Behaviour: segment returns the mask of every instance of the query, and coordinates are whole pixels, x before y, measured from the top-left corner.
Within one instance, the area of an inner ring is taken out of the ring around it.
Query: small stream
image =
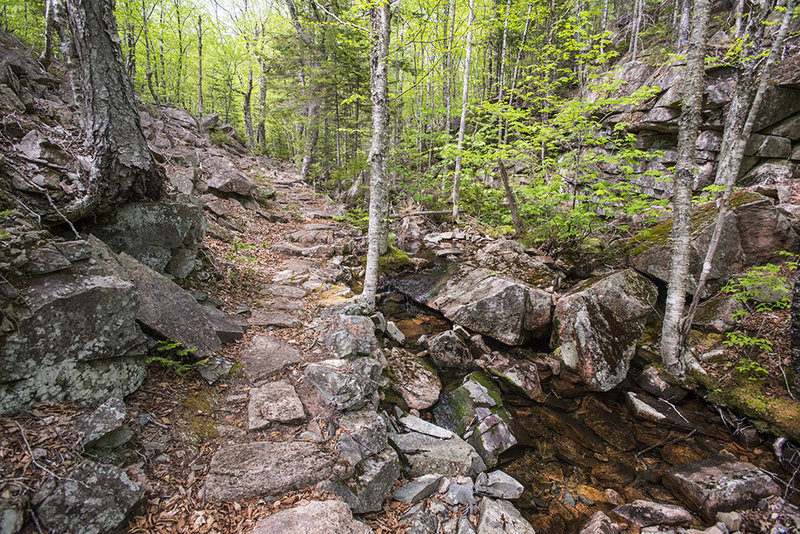
[[[589,392],[575,379],[566,374],[539,373],[547,399],[540,403],[518,395],[503,395],[504,405],[522,430],[521,445],[501,455],[498,466],[522,483],[526,489],[516,505],[539,534],[577,534],[592,514],[599,510],[607,513],[617,505],[640,499],[672,504],[682,504],[660,481],[664,471],[670,467],[705,459],[720,453],[728,453],[788,480],[791,475],[783,471],[772,450],[771,437],[765,436],[763,441],[753,428],[732,421],[729,415],[719,411],[691,392],[674,404],[686,419],[670,425],[653,423],[635,416],[626,399],[626,392],[644,393],[633,380],[648,362],[636,356],[626,381],[607,393]],[[428,258],[434,263],[431,268],[392,281],[380,305],[388,320],[393,320],[406,336],[405,348],[414,353],[420,353],[424,347],[416,342],[422,336],[431,337],[453,326],[449,321],[414,301],[442,285],[455,264],[439,258]],[[467,371],[439,370],[444,394],[459,386]],[[529,347],[538,352],[546,350],[546,342],[540,340]],[[434,419],[432,410],[423,418]]]

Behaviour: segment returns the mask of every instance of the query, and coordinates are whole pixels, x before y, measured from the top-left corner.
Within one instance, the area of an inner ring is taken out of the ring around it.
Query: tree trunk
[[[153,82],[153,71],[151,57],[151,50],[148,26],[148,17],[144,0],[142,2],[142,15],[143,31],[145,39],[146,63],[146,80],[148,89],[155,103],[160,105],[160,100],[155,90]]]
[[[252,108],[251,104],[253,89],[253,75],[252,66],[248,66],[248,80],[246,90],[242,92],[243,98],[243,112],[245,124],[245,133],[247,137],[246,144],[248,148],[253,149],[254,131],[252,117]]]
[[[44,35],[45,39],[44,43],[44,47],[41,55],[40,60],[44,68],[48,70],[53,58],[54,45],[55,3],[56,0],[46,0],[45,5],[45,26]]]
[[[458,220],[459,209],[460,187],[460,174],[462,162],[462,154],[466,125],[466,118],[468,110],[469,96],[469,81],[473,40],[474,10],[474,0],[470,0],[469,5],[469,16],[465,62],[462,96],[462,107],[454,175],[452,197],[452,216],[454,221]]]
[[[388,76],[387,59],[389,51],[390,33],[390,17],[389,0],[380,0],[372,10],[372,33],[373,45],[371,55],[372,140],[369,154],[370,172],[370,192],[368,234],[367,238],[368,246],[364,285],[360,298],[361,305],[366,312],[374,312],[379,272],[379,258],[386,245],[386,221],[388,210],[387,181],[389,148],[388,143]]]
[[[695,151],[701,117],[704,86],[704,64],[707,41],[707,28],[710,11],[710,0],[695,0],[690,47],[682,91],[682,111],[680,121],[677,162],[674,169],[673,221],[671,241],[671,262],[665,312],[662,326],[661,353],[666,370],[673,375],[681,375],[686,371],[682,361],[681,322],[684,311],[688,276],[691,233],[691,208],[692,186],[695,164]]]
[[[202,16],[198,14],[198,116],[202,117],[204,111],[203,94],[203,43],[202,39],[203,35],[202,24]]]
[[[267,64],[263,57],[259,57],[260,75],[259,97],[258,110],[258,123],[256,133],[256,143],[263,151],[266,147],[266,138],[265,127],[266,113],[267,77]]]
[[[183,59],[184,51],[183,42],[182,23],[180,9],[180,4],[177,0],[175,4],[177,25],[178,43],[178,50],[177,67],[175,91],[175,96],[174,98],[175,102],[182,105],[183,101],[181,91],[183,71]]]
[[[736,92],[727,116],[715,180],[716,184],[725,186],[724,192],[718,203],[718,214],[695,292],[695,296],[683,322],[683,342],[687,339],[691,324],[705,286],[722,233],[729,200],[739,173],[746,145],[751,133],[770,79],[771,71],[783,47],[798,0],[787,0],[780,28],[774,37],[764,35],[765,22],[769,14],[763,3],[758,13],[751,12],[749,26],[754,29],[744,34],[754,36],[759,45],[758,50],[753,47],[745,47],[746,67],[739,73]],[[771,38],[772,44],[765,62],[760,52]]]
[[[83,87],[81,77],[77,63],[77,54],[69,29],[69,22],[64,2],[53,0],[53,5],[54,27],[58,34],[60,43],[60,49],[65,60],[70,80],[70,86],[72,90],[73,100],[78,112],[78,123],[83,124],[85,120],[86,110],[84,106]]]
[[[502,142],[503,125],[504,123],[502,112],[503,110],[505,82],[506,53],[507,49],[508,24],[511,8],[511,0],[507,0],[502,36],[502,43],[500,55],[500,65],[498,79],[498,104],[500,107],[500,113],[498,123],[498,143]]]
[[[680,16],[678,30],[678,35],[676,47],[676,52],[680,52],[687,46],[689,37],[690,27],[690,21],[692,6],[692,0],[680,0]]]
[[[515,231],[515,235],[520,235],[524,230],[517,203],[516,197],[510,185],[508,174],[502,160],[498,160],[498,165],[507,200],[510,210]]]
[[[634,11],[632,20],[631,37],[629,51],[632,55],[631,61],[636,61],[638,49],[638,35],[640,31],[643,14],[643,10],[644,0],[634,0]]]
[[[112,0],[100,0],[89,2],[78,0],[67,0],[66,5],[73,46],[76,54],[75,62],[82,85],[86,118],[84,122],[85,144],[93,150],[93,165],[88,173],[87,195],[64,212],[73,220],[91,214],[99,214],[110,211],[123,202],[146,198],[158,198],[162,192],[164,176],[155,162],[142,133],[132,85],[125,72],[115,19]]]
[[[303,181],[308,182],[312,165],[314,161],[314,154],[318,140],[319,131],[320,105],[318,102],[313,102],[308,106],[307,111],[306,136],[304,151],[304,155],[301,167],[301,176]]]

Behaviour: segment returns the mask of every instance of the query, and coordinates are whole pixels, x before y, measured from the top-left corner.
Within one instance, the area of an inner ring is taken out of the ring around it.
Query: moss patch
[[[386,254],[385,254],[379,258],[379,269],[382,273],[387,274],[396,273],[411,266],[411,260],[406,252],[391,246],[390,246]]]

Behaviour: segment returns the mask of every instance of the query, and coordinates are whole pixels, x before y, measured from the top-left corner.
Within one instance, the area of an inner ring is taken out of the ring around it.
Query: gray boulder
[[[521,243],[511,240],[502,240],[490,244],[481,250],[476,257],[476,262],[480,267],[493,270],[521,281],[533,287],[551,291],[557,280],[557,274],[548,266],[528,254],[525,248]]]
[[[476,363],[466,341],[453,330],[446,330],[436,335],[428,341],[429,356],[438,367],[445,368],[475,369]]]
[[[123,397],[138,388],[145,376],[145,360],[144,339],[135,321],[139,307],[139,298],[133,285],[107,271],[98,271],[98,275],[61,273],[33,279],[21,293],[28,307],[20,310],[16,331],[0,338],[0,414],[24,409],[36,402],[51,402],[71,399],[95,403],[103,402],[110,397]]]
[[[338,470],[333,453],[316,443],[304,442],[278,442],[265,441],[247,443],[223,447],[213,455],[205,483],[205,494],[207,499],[211,501],[233,500],[256,496],[277,495],[288,491],[301,489],[331,478],[338,478],[342,473]]]
[[[535,534],[533,527],[522,517],[520,513],[510,502],[503,500],[497,500],[486,497],[481,500],[479,507],[479,519],[477,531],[478,534]]]
[[[563,297],[558,301],[554,314],[553,344],[558,347],[558,351],[565,366],[577,372],[588,388],[594,391],[608,391],[624,380],[635,352],[637,343],[653,310],[658,294],[655,284],[632,269],[628,269],[596,280]]]
[[[222,343],[233,343],[241,339],[249,328],[247,321],[237,316],[226,313],[216,308],[209,306],[203,306],[202,309],[213,329],[216,333]]]
[[[355,472],[351,477],[342,481],[323,481],[316,487],[322,491],[327,491],[336,495],[346,502],[353,512],[357,514],[381,511],[383,503],[400,474],[400,467],[397,453],[390,446],[375,455],[367,458],[355,466]]]
[[[542,389],[540,378],[536,364],[529,360],[511,358],[498,352],[492,352],[484,356],[476,362],[480,368],[494,376],[503,390],[521,394],[533,400],[542,402],[546,397]]]
[[[390,433],[389,439],[393,447],[397,450],[409,476],[416,477],[428,474],[440,474],[446,476],[468,475],[473,476],[486,469],[484,462],[472,446],[454,434],[444,439],[416,432],[401,434]]]
[[[213,156],[203,159],[202,163],[203,169],[208,176],[206,182],[209,188],[216,190],[217,192],[237,195],[242,196],[250,196],[255,192],[256,184],[249,178],[239,171],[232,161],[224,157],[218,156]]]
[[[373,530],[369,526],[354,519],[351,510],[345,503],[335,500],[327,501],[312,501],[294,508],[282,510],[259,521],[253,529],[252,534],[334,534],[372,534]]]
[[[514,478],[502,471],[496,469],[496,471],[480,473],[477,477],[475,483],[475,491],[480,494],[495,498],[510,500],[520,498],[525,488]]]
[[[489,336],[508,345],[521,345],[533,336],[540,336],[546,333],[551,321],[552,298],[551,294],[504,275],[480,268],[454,276],[428,305],[442,313],[446,318],[472,331]]]
[[[271,335],[258,334],[253,337],[240,357],[244,367],[245,375],[252,381],[259,381],[289,365],[297,364],[303,361],[303,354],[291,345]]]
[[[397,348],[393,348],[388,358],[391,386],[392,390],[399,394],[410,408],[421,410],[428,409],[438,401],[442,385],[438,375],[428,366],[417,357],[407,351]]]
[[[51,493],[42,500],[37,509],[38,518],[48,530],[55,532],[79,532],[89,534],[94,534],[114,532],[125,525],[126,519],[143,499],[145,491],[132,481],[124,471],[114,466],[98,464],[90,461],[84,461],[59,482]]]
[[[350,359],[362,356],[368,356],[373,357],[380,352],[380,345],[375,334],[375,325],[371,318],[353,315],[339,315],[332,321],[325,339],[326,345],[330,353],[337,358],[344,359]]]
[[[383,368],[379,362],[370,358],[360,358],[352,361],[337,359],[326,360],[321,362],[309,364],[304,371],[306,380],[317,388],[325,401],[339,410],[356,409],[366,406],[377,406],[379,381]]]
[[[84,449],[97,448],[115,448],[127,442],[133,435],[131,429],[123,424],[127,413],[125,405],[121,399],[111,397],[92,412],[81,419],[75,425],[76,429],[81,435],[80,442]]]
[[[718,455],[706,460],[673,467],[667,470],[663,477],[663,482],[670,490],[693,510],[699,510],[706,519],[712,520],[718,512],[749,509],[755,506],[760,499],[774,495],[781,495],[781,490],[769,474],[749,463],[737,460],[731,457]]]
[[[388,437],[386,425],[382,417],[372,410],[366,409],[365,410],[348,412],[343,415],[339,423],[338,446],[340,459],[354,466],[366,458],[379,453],[388,446]]]
[[[681,525],[691,523],[692,519],[692,515],[685,509],[679,506],[659,503],[642,500],[637,500],[631,503],[618,506],[613,510],[616,514],[642,527],[657,525]]]
[[[108,219],[97,225],[92,226],[89,231],[103,241],[113,250],[118,253],[124,252],[159,273],[167,273],[179,278],[185,278],[195,267],[195,259],[202,244],[205,233],[205,218],[200,204],[189,197],[182,196],[176,199],[168,201],[129,203],[114,211]]]
[[[392,493],[392,499],[399,501],[414,504],[419,501],[428,497],[437,491],[444,476],[437,474],[429,474],[416,477]]]

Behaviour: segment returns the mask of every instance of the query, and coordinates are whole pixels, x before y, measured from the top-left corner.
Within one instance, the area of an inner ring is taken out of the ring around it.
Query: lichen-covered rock
[[[440,425],[460,435],[475,448],[487,466],[494,466],[502,453],[520,444],[524,431],[514,423],[512,415],[504,408],[500,391],[490,378],[481,372],[474,372],[465,378],[461,386],[445,396],[442,401],[435,407],[434,414],[437,421]]]
[[[181,196],[173,200],[168,201],[128,203],[113,212],[108,219],[99,224],[93,226],[88,230],[103,241],[113,250],[118,253],[124,252],[159,273],[167,273],[183,279],[195,268],[195,259],[202,244],[205,233],[205,218],[200,204],[189,197]]]
[[[250,196],[255,192],[256,184],[249,178],[239,171],[235,164],[225,157],[217,156],[213,156],[202,159],[203,168],[208,177],[206,181],[208,187],[222,193],[232,194],[242,196]]]
[[[114,532],[124,525],[127,517],[144,498],[144,490],[130,480],[126,473],[115,466],[98,464],[90,461],[84,461],[71,471],[39,505],[37,511],[39,519],[48,530],[55,532],[79,532],[89,534],[97,534]]]
[[[446,330],[436,335],[428,341],[429,356],[438,367],[445,368],[475,369],[476,363],[466,341],[453,330]]]
[[[553,341],[565,366],[577,372],[588,388],[594,391],[607,391],[624,380],[635,352],[636,344],[655,305],[658,293],[655,284],[632,269],[628,269],[590,282],[578,290],[563,297],[557,303],[554,315]]]
[[[488,245],[477,254],[475,261],[481,267],[505,274],[523,282],[533,287],[552,291],[557,279],[556,273],[548,266],[530,256],[526,251],[524,245],[514,240],[501,240]]]
[[[494,352],[484,355],[477,363],[480,368],[494,376],[504,391],[511,391],[515,393],[524,395],[533,400],[541,402],[546,398],[541,386],[537,365],[533,361],[508,357],[498,352]]]
[[[679,506],[659,503],[642,500],[635,500],[634,502],[618,506],[613,511],[620,516],[642,527],[657,525],[678,525],[687,524],[692,521],[692,515],[685,509]]]
[[[118,398],[110,398],[99,406],[92,412],[77,422],[75,426],[81,436],[81,445],[86,449],[93,447],[115,447],[121,445],[131,437],[130,429],[126,432],[123,423],[127,413],[124,402]]]
[[[486,469],[484,462],[472,446],[457,436],[451,433],[448,437],[438,437],[418,432],[411,432],[402,434],[391,433],[389,437],[390,443],[398,452],[409,477],[416,477],[428,474],[437,474],[448,476],[468,475],[473,476]],[[447,432],[444,428],[439,430]]]
[[[240,357],[244,367],[245,375],[252,381],[259,381],[289,365],[297,364],[303,361],[303,354],[291,345],[273,336],[264,334],[257,334],[251,340]]]
[[[344,461],[354,466],[369,456],[376,455],[388,446],[388,437],[386,425],[382,417],[372,410],[366,409],[365,410],[348,412],[343,415],[339,423],[338,443],[339,457]]]
[[[497,500],[486,497],[482,499],[479,505],[479,518],[477,534],[535,534],[533,527],[523,518],[518,510],[510,502],[503,500]]]
[[[325,401],[340,410],[357,409],[368,405],[377,406],[379,381],[383,368],[379,362],[370,358],[360,358],[352,361],[337,359],[326,360],[321,362],[309,364],[304,371],[306,380],[317,388]]]
[[[662,481],[678,497],[692,509],[700,511],[706,519],[710,520],[714,518],[717,512],[748,509],[756,505],[760,499],[781,493],[780,487],[775,483],[769,474],[751,464],[726,456],[715,456],[710,459],[674,467],[667,470]]]
[[[254,528],[251,534],[372,534],[373,530],[369,526],[354,519],[351,510],[345,503],[335,500],[327,501],[314,501],[289,509],[282,510],[259,521]]]
[[[547,332],[551,320],[552,294],[509,277],[486,269],[478,268],[451,278],[447,285],[428,304],[453,322],[475,332],[486,335],[509,345],[520,345],[533,336],[540,336]]]
[[[350,359],[362,356],[374,357],[381,351],[379,342],[375,334],[375,325],[370,318],[353,315],[339,315],[332,321],[325,339],[326,345],[330,353],[337,358]]]
[[[112,396],[121,397],[134,391],[145,377],[144,339],[135,321],[139,305],[139,298],[132,284],[106,271],[101,275],[55,274],[32,280],[21,294],[27,304],[17,322],[17,331],[5,336],[0,346],[0,413],[23,409],[35,402],[73,399],[94,402],[102,402]]]
[[[251,431],[261,429],[275,422],[288,423],[303,420],[305,416],[304,408],[293,386],[288,381],[274,381],[250,390],[250,397],[248,405],[248,426]]]
[[[265,495],[276,495],[287,491],[301,489],[330,478],[339,478],[334,454],[317,443],[303,442],[277,442],[265,441],[247,443],[223,447],[213,455],[205,484],[206,498],[212,501],[230,500]]]
[[[420,359],[407,351],[397,348],[393,348],[388,358],[391,384],[392,390],[401,395],[409,408],[420,410],[428,409],[438,401],[442,386],[441,382],[438,376],[429,366],[424,364]]]
[[[377,454],[366,458],[355,466],[354,474],[350,478],[340,481],[324,481],[317,485],[319,490],[335,494],[347,503],[353,512],[359,514],[380,511],[387,496],[400,474],[400,467],[397,453],[391,447],[387,448]]]

